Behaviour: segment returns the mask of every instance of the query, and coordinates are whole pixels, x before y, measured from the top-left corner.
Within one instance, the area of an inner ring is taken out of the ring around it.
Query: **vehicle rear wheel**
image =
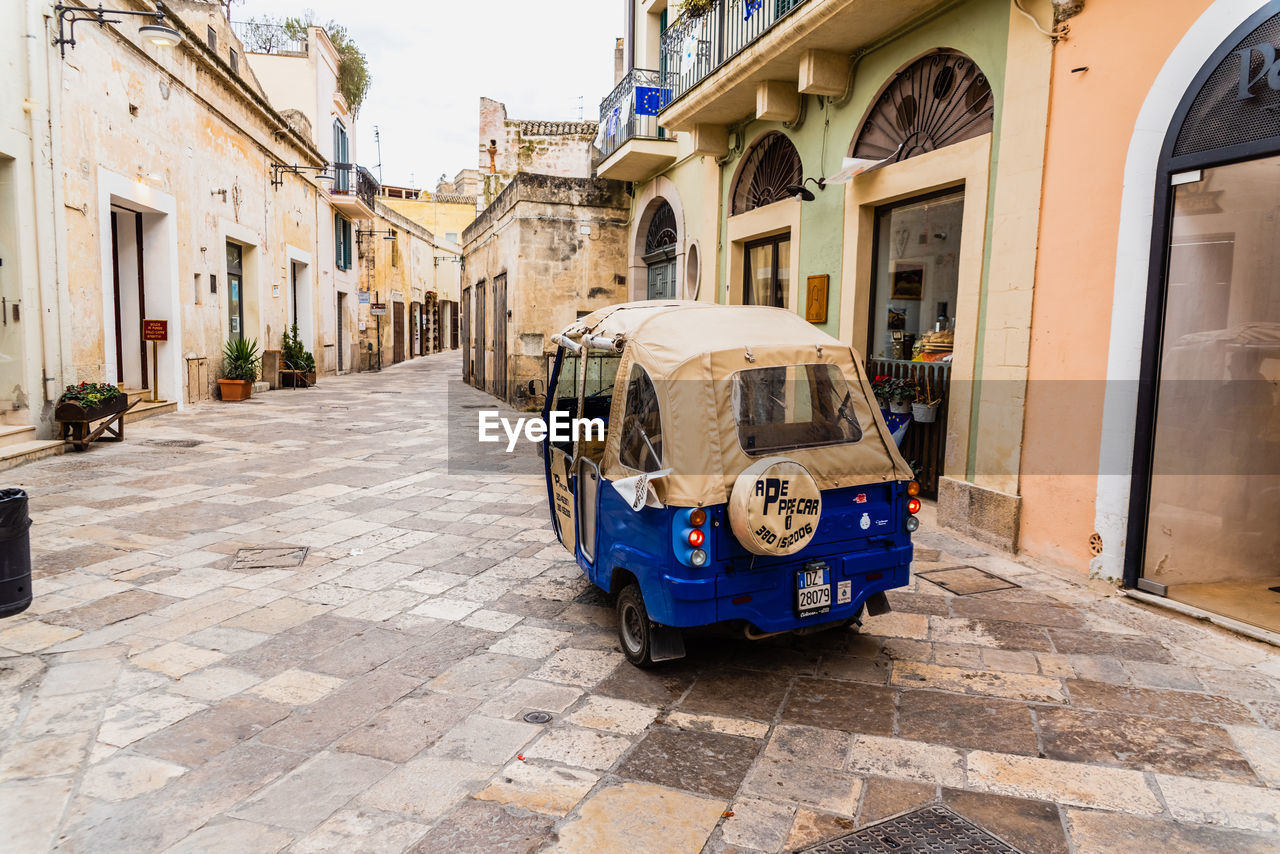
[[[616,607],[617,612],[619,639],[626,658],[636,667],[649,667],[653,665],[651,624],[639,585],[633,582],[625,587],[618,596]]]

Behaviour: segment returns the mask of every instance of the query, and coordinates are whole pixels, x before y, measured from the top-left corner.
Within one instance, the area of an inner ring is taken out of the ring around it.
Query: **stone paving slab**
[[[1274,649],[1129,603],[1104,586],[1022,565],[945,532],[919,533],[916,570],[969,564],[1022,586],[959,597],[921,579],[889,595],[894,610],[855,629],[751,642],[711,632],[688,632],[688,659],[640,672],[619,653],[610,601],[590,587],[549,530],[542,478],[448,459],[446,417],[495,403],[456,382],[457,356],[446,353],[367,375],[323,379],[317,389],[268,393],[247,404],[210,403],[135,425],[128,442],[29,464],[9,473],[31,495],[35,608],[0,624],[0,819],[12,850],[83,852],[721,851],[776,852],[812,844],[928,803],[942,804],[1029,852],[1176,851],[1280,852],[1280,659]],[[240,548],[310,549],[301,565],[235,560]],[[151,443],[198,438],[190,449]]]

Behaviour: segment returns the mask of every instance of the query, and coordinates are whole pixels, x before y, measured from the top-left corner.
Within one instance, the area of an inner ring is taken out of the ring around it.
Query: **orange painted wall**
[[[1020,551],[1087,573],[1089,562],[1089,538],[1093,531],[1097,475],[1121,199],[1125,163],[1135,122],[1153,81],[1186,31],[1210,4],[1210,0],[1092,0],[1070,24],[1070,37],[1056,46],[1052,76],[1040,236],[1032,318],[1030,365],[1020,483],[1022,499]]]

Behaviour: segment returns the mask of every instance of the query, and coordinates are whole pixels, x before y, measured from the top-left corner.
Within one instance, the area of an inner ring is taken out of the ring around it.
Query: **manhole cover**
[[[930,806],[866,827],[847,835],[804,849],[805,854],[906,854],[910,852],[928,852],[932,854],[1021,854],[1021,852],[969,821],[942,807]]]
[[[551,721],[552,715],[548,713],[539,711],[535,711],[524,714],[523,719],[527,722],[535,724],[544,724]]]
[[[947,568],[920,572],[916,575],[925,579],[956,595],[969,595],[1007,589],[1020,588],[1017,584],[972,566],[956,566]]]
[[[266,547],[262,548],[242,548],[237,551],[230,570],[237,571],[253,569],[284,568],[292,568],[301,566],[305,560],[309,550],[309,547]]]
[[[203,444],[203,440],[185,439],[175,439],[173,440],[146,440],[140,444],[143,444],[156,447],[177,448],[191,448]]]

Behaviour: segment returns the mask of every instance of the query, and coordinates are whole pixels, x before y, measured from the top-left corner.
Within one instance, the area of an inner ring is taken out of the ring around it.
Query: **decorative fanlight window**
[[[646,256],[675,246],[678,240],[677,225],[675,214],[670,204],[664,200],[659,205],[650,222],[646,237],[645,248]]]
[[[785,188],[800,184],[802,179],[802,164],[797,150],[790,140],[781,132],[772,132],[761,138],[746,156],[732,194],[732,214],[736,215],[792,197]]]
[[[994,103],[990,84],[976,64],[965,55],[953,52],[937,52],[921,58],[899,74],[882,93],[867,117],[851,150],[852,157],[881,160],[897,153],[896,162],[966,140],[993,131]]]

